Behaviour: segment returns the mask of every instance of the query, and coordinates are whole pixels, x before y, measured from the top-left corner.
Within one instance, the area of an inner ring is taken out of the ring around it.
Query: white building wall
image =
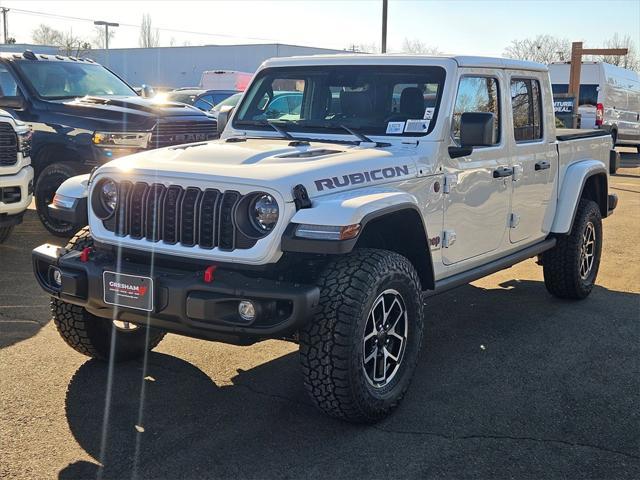
[[[254,44],[252,45],[224,45],[177,47],[140,48],[126,49],[92,50],[86,56],[108,67],[133,86],[150,85],[154,87],[175,87],[198,86],[203,70],[233,70],[253,73],[265,59],[276,57],[321,54],[344,53],[338,50],[280,44]]]

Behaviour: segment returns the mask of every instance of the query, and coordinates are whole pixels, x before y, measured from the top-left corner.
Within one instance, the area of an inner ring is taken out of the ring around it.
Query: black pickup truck
[[[217,124],[212,116],[192,106],[174,102],[161,102],[139,96],[129,85],[111,71],[89,59],[39,54],[27,51],[23,53],[0,53],[0,107],[8,111],[16,118],[30,125],[33,130],[32,164],[35,171],[35,197],[38,214],[45,227],[55,235],[70,236],[78,227],[50,217],[47,207],[60,184],[67,178],[90,171],[94,167],[118,157],[144,150],[217,138]]]

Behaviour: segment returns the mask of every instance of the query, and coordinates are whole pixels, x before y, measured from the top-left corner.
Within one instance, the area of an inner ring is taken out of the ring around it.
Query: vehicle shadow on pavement
[[[232,385],[217,386],[208,375],[190,363],[165,354],[150,353],[146,372],[138,362],[114,365],[107,430],[103,429],[109,365],[90,359],[79,368],[69,383],[66,401],[67,421],[76,440],[96,462],[80,461],[61,469],[58,478],[176,478],[229,477],[272,478],[276,477],[373,478],[406,476],[547,478],[578,475],[589,478],[637,478],[640,473],[639,439],[640,351],[637,317],[640,295],[598,288],[583,302],[558,301],[547,294],[542,282],[513,280],[489,290],[470,285],[428,300],[425,344],[413,384],[400,408],[389,418],[373,426],[350,425],[328,418],[316,411],[304,392],[296,353],[286,355],[247,371],[239,371]]]

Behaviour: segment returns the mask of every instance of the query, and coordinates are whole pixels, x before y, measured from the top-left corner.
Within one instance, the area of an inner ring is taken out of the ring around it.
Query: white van
[[[610,131],[616,145],[632,145],[640,149],[640,80],[637,72],[625,69],[602,62],[583,62],[581,70],[579,104],[578,112],[581,118],[580,127],[584,129],[602,128]],[[570,66],[570,62],[556,62],[549,65],[550,77],[554,94],[567,94],[568,90]]]
[[[236,71],[214,70],[216,71],[204,71],[201,76],[200,87],[207,90],[231,90],[237,92],[243,92],[252,78],[254,74]]]

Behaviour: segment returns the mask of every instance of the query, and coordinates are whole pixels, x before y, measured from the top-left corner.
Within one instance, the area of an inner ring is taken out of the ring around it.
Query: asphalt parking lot
[[[532,260],[428,301],[425,346],[412,387],[396,414],[374,426],[353,426],[324,417],[313,408],[303,390],[295,345],[275,340],[244,348],[169,335],[148,359],[148,364],[133,362],[110,366],[79,355],[63,344],[49,318],[48,299],[37,286],[31,272],[30,249],[44,242],[61,243],[60,239],[48,236],[31,210],[0,253],[0,478],[40,479],[51,478],[347,478],[640,478],[640,187],[640,159],[637,154],[624,153],[623,167],[610,183],[621,200],[615,215],[604,222],[605,245],[597,289],[582,303],[553,299],[544,289],[541,270]]]

